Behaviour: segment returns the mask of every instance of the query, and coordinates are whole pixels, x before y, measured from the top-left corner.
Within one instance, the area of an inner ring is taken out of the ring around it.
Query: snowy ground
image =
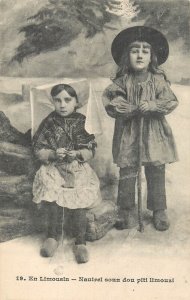
[[[151,223],[150,214],[145,217],[145,233],[139,233],[136,229],[120,231],[113,229],[101,240],[88,244],[90,255],[89,263],[78,266],[74,259],[72,251],[72,240],[65,240],[61,243],[55,256],[51,259],[40,258],[39,251],[43,236],[39,235],[24,237],[0,244],[0,291],[3,296],[1,300],[28,300],[32,299],[39,300],[63,299],[67,300],[90,299],[134,299],[167,300],[171,299],[182,300],[189,299],[190,291],[190,283],[189,279],[190,269],[189,255],[190,241],[190,210],[189,201],[190,191],[189,187],[190,171],[190,140],[189,136],[190,128],[190,109],[188,95],[190,95],[190,87],[175,85],[173,89],[180,102],[179,108],[172,114],[168,118],[176,138],[180,158],[179,162],[167,167],[167,182],[168,212],[171,222],[171,228],[166,232],[156,232]],[[79,276],[102,278],[102,281],[90,282],[79,282]],[[40,277],[62,278],[67,277],[70,281],[40,281]],[[150,278],[171,279],[175,282],[158,283],[149,282]],[[26,280],[20,281],[16,280],[16,276],[23,276]],[[38,281],[30,281],[29,276],[37,277]],[[105,281],[107,279],[115,279],[119,282]],[[127,278],[129,282],[122,282],[123,278]],[[145,282],[137,283],[138,279]]]

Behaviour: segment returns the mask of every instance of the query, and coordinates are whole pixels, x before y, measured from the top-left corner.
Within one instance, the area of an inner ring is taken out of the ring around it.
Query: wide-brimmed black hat
[[[156,55],[157,55],[158,65],[160,65],[164,63],[167,59],[169,54],[169,46],[167,40],[163,34],[155,29],[149,27],[141,26],[133,26],[135,27],[130,27],[120,32],[114,39],[112,43],[111,50],[114,61],[119,65],[121,57],[123,53],[132,42],[137,41],[145,41],[150,44],[153,48]]]

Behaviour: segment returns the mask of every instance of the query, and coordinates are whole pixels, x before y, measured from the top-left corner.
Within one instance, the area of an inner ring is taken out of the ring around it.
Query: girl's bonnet
[[[139,41],[144,41],[150,44],[154,50],[155,53],[157,57],[158,65],[160,65],[164,63],[167,59],[169,54],[169,47],[168,42],[165,36],[159,31],[155,29],[149,27],[141,26],[133,26],[135,27],[130,27],[120,32],[114,39],[112,43],[111,50],[113,58],[117,65],[119,65],[121,57],[122,57],[123,53],[132,42]]]
[[[50,95],[51,90],[53,86],[61,84],[66,84],[71,86],[75,91],[77,95],[78,101],[78,108],[84,109],[85,111],[85,107],[88,102],[88,101],[90,94],[90,87],[89,83],[87,79],[72,79],[66,78],[68,79],[56,79],[51,81],[51,82],[39,85],[33,86],[26,86],[25,89],[26,91],[26,87],[29,91],[28,92],[32,110],[32,136],[33,136],[43,119],[47,117],[54,109],[53,100],[51,96]]]

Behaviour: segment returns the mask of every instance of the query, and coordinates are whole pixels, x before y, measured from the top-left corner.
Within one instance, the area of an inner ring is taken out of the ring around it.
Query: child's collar
[[[74,111],[70,114],[66,116],[62,116],[57,112],[55,110],[52,112],[54,117],[56,118],[65,119],[69,119],[76,118],[78,116],[78,112]]]
[[[126,81],[127,81],[129,77],[132,77],[128,74],[124,74],[126,75],[123,75],[117,78],[112,79],[113,83],[114,83],[120,87],[121,88],[125,90],[126,88]],[[150,72],[148,72],[148,76],[146,81],[140,83],[140,85],[143,85],[148,83],[152,83],[152,73]]]
[[[112,79],[113,83],[114,83],[123,89],[125,89],[126,85],[126,81],[129,76],[130,75],[126,74],[124,75],[123,75],[117,78],[114,78]]]

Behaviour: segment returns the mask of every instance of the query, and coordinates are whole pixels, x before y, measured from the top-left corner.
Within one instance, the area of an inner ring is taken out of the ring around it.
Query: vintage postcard
[[[190,69],[189,54],[190,48],[189,29],[190,2],[186,0],[57,0],[0,0],[0,65],[0,287],[0,300],[100,300],[107,299],[186,300],[190,298],[190,259],[189,255],[190,241],[190,208],[189,204],[190,158],[189,154],[190,144]]]

